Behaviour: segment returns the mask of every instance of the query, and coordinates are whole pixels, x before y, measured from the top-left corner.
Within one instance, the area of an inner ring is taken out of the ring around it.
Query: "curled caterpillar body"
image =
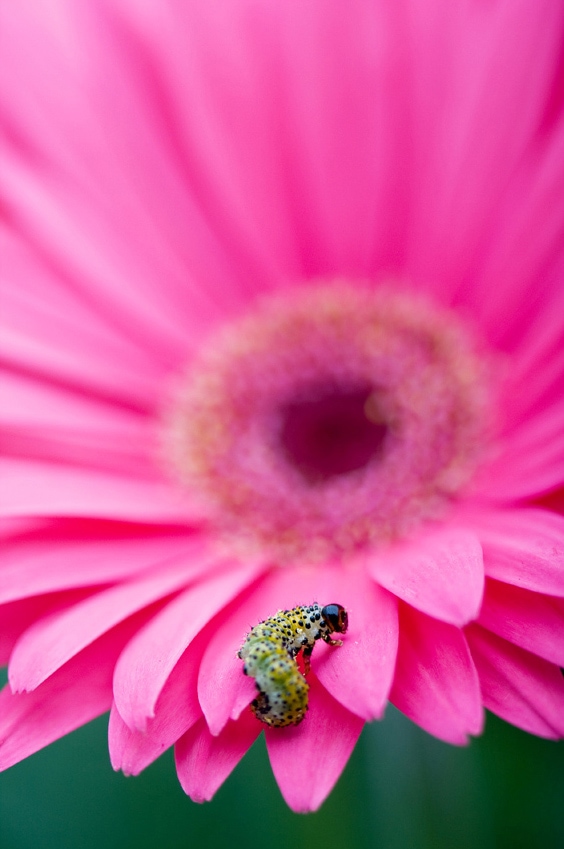
[[[243,672],[255,679],[258,695],[251,705],[252,710],[260,720],[271,726],[280,727],[297,724],[303,720],[308,706],[308,684],[299,670],[296,658],[299,652],[303,651],[306,674],[309,669],[309,660],[316,641],[320,638],[330,645],[341,646],[342,641],[330,639],[333,633],[345,633],[348,625],[347,613],[341,605],[332,604],[322,607],[315,603],[308,606],[301,606],[288,610],[280,610],[273,616],[261,622],[250,631],[238,655],[244,662]]]

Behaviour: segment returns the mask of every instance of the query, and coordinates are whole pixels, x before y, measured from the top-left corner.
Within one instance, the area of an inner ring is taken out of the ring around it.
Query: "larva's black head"
[[[348,616],[344,607],[338,604],[329,604],[322,608],[321,614],[329,628],[330,632],[334,632],[345,633],[348,626]]]

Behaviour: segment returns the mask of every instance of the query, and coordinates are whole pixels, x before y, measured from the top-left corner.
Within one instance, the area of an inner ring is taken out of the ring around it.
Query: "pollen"
[[[346,557],[368,547],[375,547],[406,535],[420,522],[439,517],[471,479],[484,452],[489,424],[490,389],[487,380],[488,366],[465,327],[452,314],[414,296],[383,287],[374,290],[334,282],[262,301],[245,317],[222,329],[191,363],[174,398],[165,431],[165,447],[170,467],[192,498],[200,500],[203,511],[221,539],[239,548],[265,552],[281,563]]]

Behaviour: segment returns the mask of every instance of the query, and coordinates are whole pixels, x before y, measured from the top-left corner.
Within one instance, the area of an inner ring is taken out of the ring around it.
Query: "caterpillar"
[[[237,656],[244,661],[243,673],[254,678],[258,695],[250,705],[258,719],[270,726],[279,727],[299,724],[303,719],[308,707],[308,684],[299,669],[296,659],[299,652],[303,651],[305,675],[309,672],[311,654],[318,638],[333,646],[341,646],[343,641],[330,639],[333,633],[345,633],[348,626],[348,614],[340,604],[330,604],[323,607],[316,603],[306,606],[298,606],[289,610],[280,610],[273,616],[259,623],[247,635],[245,641]]]

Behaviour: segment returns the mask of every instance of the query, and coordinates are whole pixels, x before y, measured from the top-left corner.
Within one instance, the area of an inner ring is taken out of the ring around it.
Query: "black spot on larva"
[[[331,645],[341,645],[340,641],[332,641],[331,632],[346,630],[346,612],[341,605],[328,605],[323,608],[318,604],[279,611],[268,619],[261,622],[250,631],[238,655],[245,663],[243,669],[246,674],[255,679],[258,696],[250,705],[258,719],[273,727],[282,727],[301,722],[308,708],[308,685],[297,664],[296,657],[303,650],[306,672],[309,668],[309,659],[316,641],[320,638]],[[340,612],[339,622],[345,623],[342,627],[338,624],[334,627],[335,611]],[[313,631],[311,624],[315,622],[320,623]],[[326,618],[329,613],[332,617],[328,626]],[[304,633],[303,627],[310,633]]]

